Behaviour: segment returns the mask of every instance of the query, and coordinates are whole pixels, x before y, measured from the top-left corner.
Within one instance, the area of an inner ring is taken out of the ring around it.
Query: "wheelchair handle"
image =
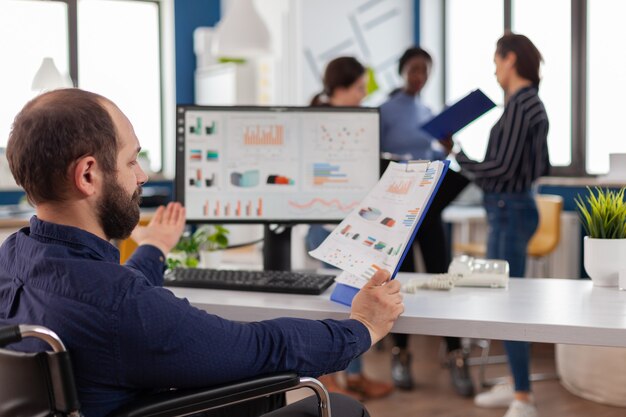
[[[66,348],[58,336],[52,331],[42,326],[30,325],[14,325],[0,328],[0,347],[3,347],[7,345],[21,341],[24,337],[34,337],[44,341],[52,347],[54,352],[59,352],[66,351]]]
[[[0,328],[0,348],[10,344],[18,342],[22,340],[22,336],[18,324],[13,326],[8,326]]]

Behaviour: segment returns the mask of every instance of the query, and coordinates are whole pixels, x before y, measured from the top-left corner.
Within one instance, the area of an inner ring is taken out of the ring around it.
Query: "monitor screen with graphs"
[[[296,223],[341,221],[363,198],[379,179],[379,114],[376,108],[284,107],[243,107],[177,106],[176,199],[186,206],[188,222],[203,222]]]

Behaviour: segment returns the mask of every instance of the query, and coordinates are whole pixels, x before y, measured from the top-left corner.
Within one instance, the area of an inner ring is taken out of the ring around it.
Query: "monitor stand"
[[[264,229],[263,260],[263,266],[264,270],[276,270],[287,271],[291,270],[291,238],[292,226],[288,225],[273,225],[278,227],[274,230],[270,229],[270,224],[265,224]]]

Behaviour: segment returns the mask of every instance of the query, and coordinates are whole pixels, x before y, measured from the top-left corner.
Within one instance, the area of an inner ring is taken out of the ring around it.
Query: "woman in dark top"
[[[414,159],[437,160],[445,159],[452,147],[451,137],[437,139],[420,128],[435,115],[421,100],[421,92],[428,80],[433,62],[431,55],[425,50],[419,47],[411,47],[406,50],[400,58],[398,64],[398,74],[402,77],[403,85],[391,93],[388,99],[380,108],[381,138],[381,151],[394,155],[391,159]],[[434,274],[447,273],[450,262],[449,245],[441,214],[447,205],[457,197],[469,182],[466,178],[453,171],[449,170],[417,233],[415,241],[419,246],[426,272]],[[452,385],[458,394],[464,396],[473,396],[474,390],[467,363],[468,351],[462,347],[461,339],[457,337],[445,337],[445,342]],[[397,387],[411,390],[414,384],[411,372],[411,355],[408,349],[408,334],[394,334],[395,344],[392,350],[392,379]],[[406,257],[401,267],[402,272],[416,272],[412,257]],[[436,150],[437,143],[441,144]]]
[[[336,107],[345,106],[358,107],[367,94],[367,76],[366,69],[355,57],[339,57],[329,62],[325,70],[323,81],[324,89],[312,99],[310,106],[319,106]],[[390,394],[393,389],[393,385],[386,382],[372,380],[364,376],[361,367],[361,358],[356,358],[351,362],[346,370],[346,391],[339,385],[334,375],[327,375],[320,378],[329,391],[338,392],[362,399],[369,398],[379,398]],[[317,248],[330,233],[336,225],[311,225],[306,238],[307,248],[311,250]]]
[[[496,67],[496,77],[505,94],[505,108],[501,117],[491,130],[483,162],[474,161],[461,150],[456,157],[463,170],[471,172],[484,193],[484,203],[488,220],[487,258],[504,259],[509,262],[511,277],[524,277],[527,245],[538,224],[538,213],[531,189],[537,177],[548,174],[550,168],[547,141],[549,122],[544,106],[538,95],[541,54],[530,40],[523,35],[508,33],[498,40],[494,59]],[[505,345],[514,382],[514,390],[499,387],[491,391],[478,395],[475,400],[477,405],[489,407],[510,405],[505,417],[533,417],[538,415],[530,393],[529,370],[529,346],[527,342],[514,342],[506,341]]]

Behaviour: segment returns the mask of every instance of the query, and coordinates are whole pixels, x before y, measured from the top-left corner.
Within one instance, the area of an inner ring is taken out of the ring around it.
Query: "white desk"
[[[616,288],[605,288],[593,287],[591,282],[586,280],[534,279],[513,279],[508,289],[468,288],[456,288],[451,291],[422,291],[415,295],[405,294],[405,312],[396,323],[393,331],[401,333],[456,336],[466,337],[558,343],[626,347],[626,291],[620,291]],[[170,288],[177,296],[187,298],[194,306],[228,319],[240,321],[255,321],[283,317],[318,319],[330,318],[337,319],[348,318],[349,308],[329,300],[331,289],[320,296],[312,296],[178,288]],[[399,279],[404,280],[417,276],[425,279],[427,275],[415,274],[400,274]]]

